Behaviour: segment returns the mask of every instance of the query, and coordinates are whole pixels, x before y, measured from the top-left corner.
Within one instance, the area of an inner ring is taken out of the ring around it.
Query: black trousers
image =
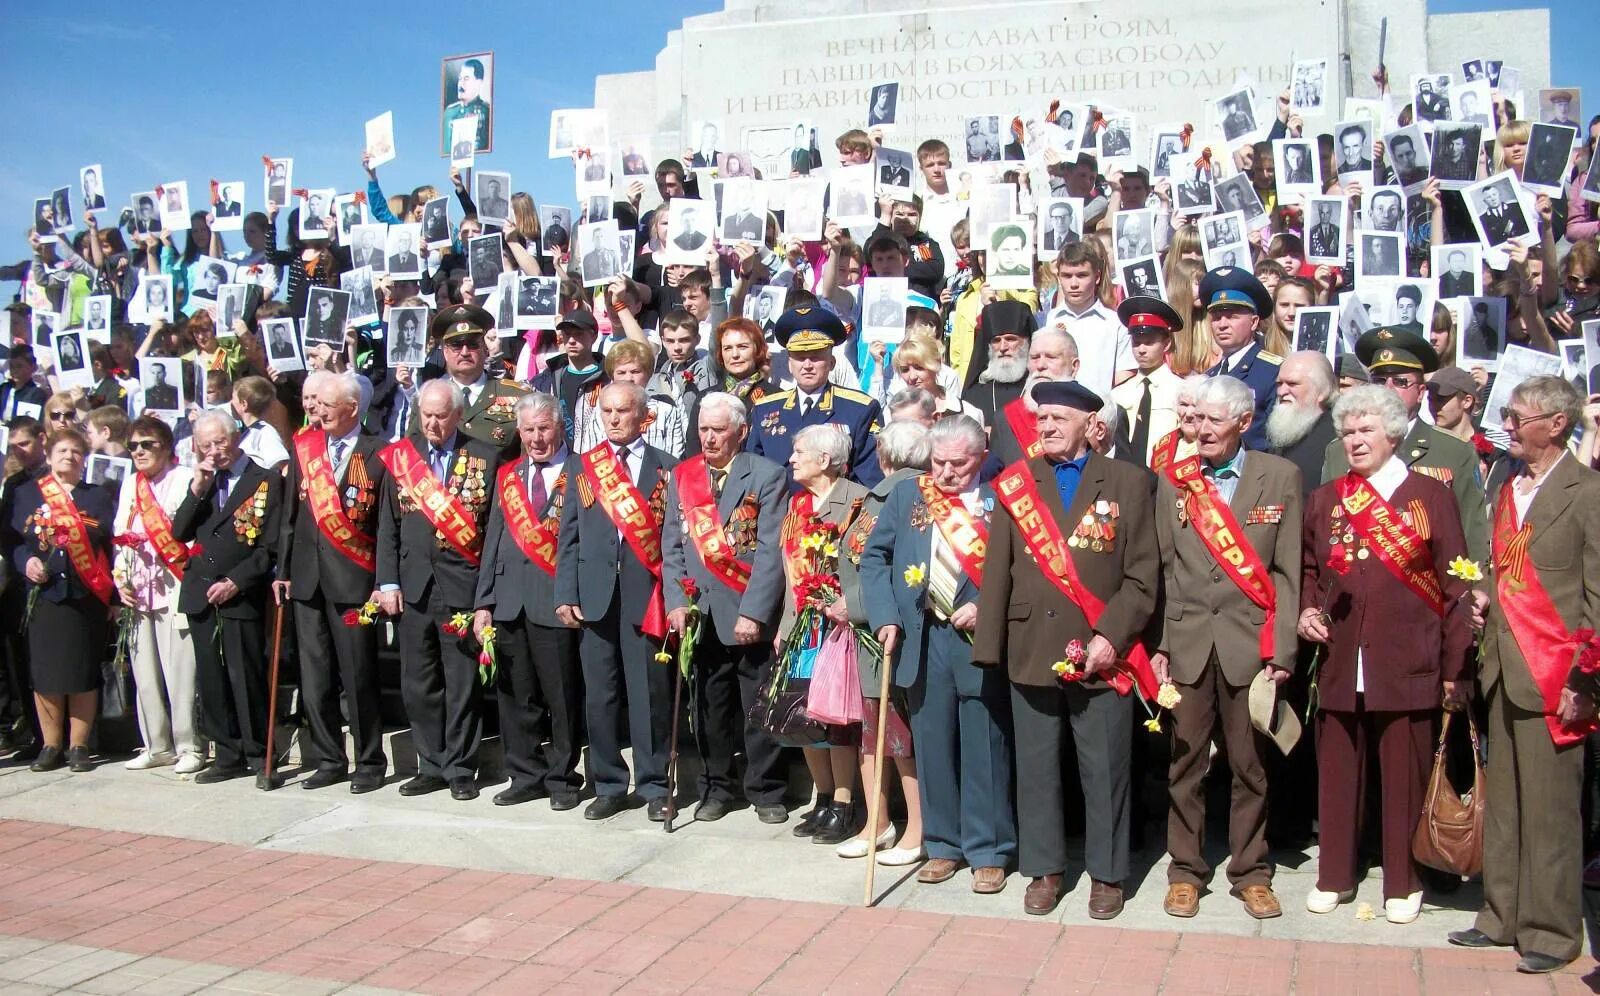
[[[647,801],[666,798],[667,741],[669,737],[672,685],[671,666],[655,664],[656,642],[642,633],[636,621],[643,618],[644,606],[633,607],[625,622],[619,591],[602,619],[583,623],[580,642],[591,777],[597,796],[623,796],[629,791],[629,768],[622,756],[622,726],[626,723],[634,768],[633,779],[636,793]]]
[[[695,654],[693,677],[696,745],[705,763],[698,787],[700,797],[732,801],[738,799],[735,754],[743,749],[746,763],[742,794],[753,805],[781,804],[786,788],[782,747],[765,732],[747,721],[749,711],[759,696],[760,672],[771,655],[770,639],[749,645],[723,645],[710,618],[704,620]],[[676,659],[666,668],[676,668]]]
[[[542,786],[551,794],[581,791],[584,778],[576,771],[581,751],[580,730],[582,725],[583,693],[578,658],[579,630],[562,627],[548,627],[529,622],[523,613],[515,621],[495,623],[498,672],[496,692],[505,767],[514,787]]]
[[[482,732],[476,641],[469,635],[457,637],[443,633],[442,628],[459,611],[471,616],[469,609],[446,605],[435,583],[423,604],[408,601],[399,619],[397,629],[402,668],[401,679],[402,697],[418,759],[418,773],[448,779],[475,778]]]
[[[268,719],[268,652],[264,620],[221,617],[210,607],[203,613],[188,613],[195,654],[199,729],[203,736],[213,742],[218,768],[246,766],[257,772],[263,770]]]
[[[370,626],[346,626],[342,619],[344,611],[360,607],[358,603],[341,604],[328,601],[320,590],[309,599],[294,601],[294,613],[301,652],[301,694],[319,770],[346,771],[348,764],[340,705],[342,696],[356,750],[355,766],[357,773],[382,777],[388,767],[383,745],[376,658],[377,622]]]
[[[43,744],[43,740],[34,700],[27,639],[23,623],[26,607],[25,584],[21,577],[13,579],[0,596],[0,624],[4,631],[0,636],[0,731],[20,734],[22,727],[32,730],[34,744]]]
[[[1105,882],[1120,883],[1129,875],[1130,747],[1127,735],[1132,699],[1104,686],[1088,690],[1080,686],[1033,686],[1011,684],[1016,751],[1016,786],[1020,874],[1029,877],[1063,873],[1067,865],[1061,749],[1069,727],[1076,750],[1085,812],[1085,863],[1090,877]]]

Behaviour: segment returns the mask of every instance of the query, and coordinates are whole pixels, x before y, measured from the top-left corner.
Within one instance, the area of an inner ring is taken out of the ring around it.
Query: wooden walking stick
[[[269,791],[276,788],[274,738],[277,716],[278,684],[284,611],[284,604],[275,600],[273,634],[269,672],[269,705],[265,743],[265,757],[262,771],[255,782],[258,789]]]
[[[874,904],[875,857],[880,823],[884,822],[883,787],[884,778],[886,729],[889,706],[890,682],[890,655],[886,650],[880,663],[880,677],[878,719],[875,741],[875,759],[873,783],[869,797],[869,815],[867,831],[867,862],[863,901],[863,906],[870,907]]]
[[[664,811],[663,825],[665,832],[670,834],[673,830],[673,822],[677,812],[677,779],[679,758],[678,741],[683,676],[682,667],[675,659],[672,663],[674,670],[674,684],[667,778],[667,798]]]

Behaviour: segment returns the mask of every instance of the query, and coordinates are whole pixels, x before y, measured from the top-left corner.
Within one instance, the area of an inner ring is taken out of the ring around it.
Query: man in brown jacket
[[[998,503],[1007,513],[994,515],[981,588],[973,660],[978,667],[1008,667],[1015,731],[1020,873],[1032,879],[1023,899],[1026,913],[1045,916],[1059,904],[1066,854],[1060,755],[1069,722],[1078,757],[1086,814],[1086,866],[1092,882],[1088,910],[1094,919],[1114,918],[1123,908],[1122,884],[1129,870],[1131,676],[1137,665],[1128,662],[1156,604],[1160,567],[1153,522],[1154,477],[1142,468],[1091,452],[1086,436],[1091,417],[1105,405],[1097,393],[1073,381],[1035,384],[1041,457],[1013,464],[994,481]],[[1054,665],[1073,660],[1077,680],[1064,682]],[[1148,663],[1141,651],[1133,656],[1148,677]]]
[[[1573,666],[1583,648],[1575,631],[1600,628],[1600,477],[1565,451],[1583,399],[1562,377],[1531,377],[1514,389],[1503,423],[1511,438],[1510,454],[1520,462],[1496,496],[1493,528],[1494,580],[1480,667],[1489,716],[1483,880],[1485,904],[1473,928],[1449,934],[1450,943],[1467,947],[1514,946],[1521,955],[1517,971],[1532,974],[1554,971],[1576,958],[1581,948],[1581,878],[1584,842],[1580,803],[1584,780],[1584,736],[1595,727],[1595,677]]]
[[[1171,465],[1158,483],[1155,524],[1166,586],[1159,652],[1151,659],[1157,679],[1174,683],[1182,697],[1175,707],[1169,789],[1171,802],[1167,838],[1171,858],[1164,910],[1175,917],[1193,917],[1211,870],[1204,857],[1205,801],[1203,787],[1210,745],[1220,726],[1232,776],[1228,879],[1250,916],[1260,919],[1281,916],[1281,907],[1271,888],[1272,872],[1265,835],[1267,783],[1260,734],[1250,723],[1249,696],[1252,683],[1265,665],[1271,681],[1281,684],[1295,665],[1300,579],[1302,494],[1299,469],[1287,459],[1241,448],[1241,438],[1255,415],[1252,388],[1227,375],[1200,384],[1195,397],[1199,418],[1199,454]]]

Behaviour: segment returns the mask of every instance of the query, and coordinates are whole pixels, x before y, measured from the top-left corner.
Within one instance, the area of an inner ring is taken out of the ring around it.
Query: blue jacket
[[[1255,396],[1254,419],[1249,429],[1244,433],[1243,442],[1247,449],[1266,451],[1270,449],[1266,434],[1266,423],[1269,412],[1276,403],[1276,379],[1283,357],[1264,350],[1259,339],[1243,350],[1242,358],[1233,369],[1226,369],[1228,362],[1226,358],[1205,372],[1207,377],[1214,377],[1224,373],[1242,381],[1251,388]]]
[[[883,478],[876,454],[876,434],[881,430],[883,419],[880,405],[864,393],[830,384],[824,388],[818,401],[810,413],[802,416],[795,390],[788,390],[769,395],[754,404],[750,416],[750,430],[745,447],[746,451],[761,455],[787,468],[792,451],[794,437],[803,429],[813,425],[838,424],[848,430],[850,441],[849,479],[870,487]],[[793,480],[790,472],[789,481],[792,490]]]

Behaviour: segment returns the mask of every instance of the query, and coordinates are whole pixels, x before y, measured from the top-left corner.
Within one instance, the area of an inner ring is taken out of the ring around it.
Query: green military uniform
[[[513,455],[521,446],[516,426],[516,406],[521,397],[531,392],[528,387],[517,381],[509,379],[488,379],[465,409],[458,431],[470,438],[492,445]],[[494,325],[494,317],[477,305],[464,304],[444,309],[436,314],[430,325],[430,339],[442,345],[454,339],[474,336],[481,337]],[[420,407],[413,406],[407,429],[408,435],[420,431]]]
[[[477,132],[474,151],[480,153],[488,150],[489,116],[489,106],[481,97],[467,102],[455,101],[446,106],[443,119],[442,145],[448,154],[451,142],[453,122],[460,118],[477,116]]]
[[[1488,563],[1490,527],[1484,484],[1478,477],[1478,456],[1471,445],[1415,417],[1409,430],[1394,453],[1414,471],[1434,478],[1450,487],[1458,505],[1470,557],[1480,563]],[[1439,366],[1437,354],[1422,337],[1400,329],[1379,327],[1363,335],[1356,345],[1357,356],[1373,373],[1392,372],[1433,373]],[[1337,438],[1328,446],[1323,473],[1323,483],[1344,475],[1349,469],[1341,440]]]

